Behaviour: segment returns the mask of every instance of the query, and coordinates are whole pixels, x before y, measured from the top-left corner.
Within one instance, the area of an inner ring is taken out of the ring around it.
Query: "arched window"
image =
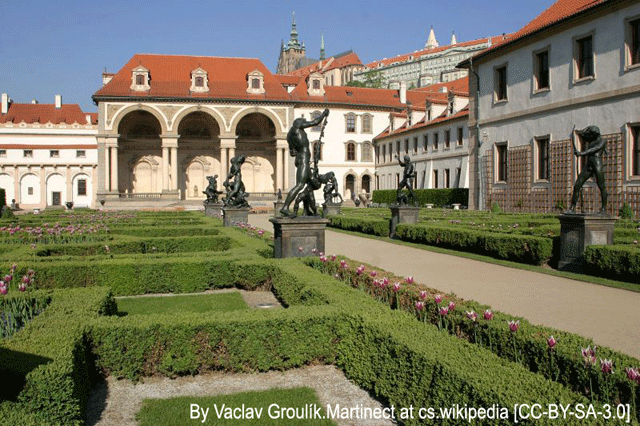
[[[355,143],[348,143],[347,146],[347,151],[346,160],[349,161],[356,161],[356,148]]]
[[[362,133],[372,133],[372,116],[368,115],[363,115],[362,118]]]
[[[362,145],[362,157],[361,161],[366,162],[368,162],[373,161],[372,156],[372,147],[370,143],[366,142]]]
[[[347,114],[346,117],[346,132],[349,133],[355,133],[356,131],[356,118],[354,114]]]

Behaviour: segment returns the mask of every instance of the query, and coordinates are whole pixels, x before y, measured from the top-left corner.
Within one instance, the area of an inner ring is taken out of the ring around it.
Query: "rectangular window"
[[[577,78],[580,79],[594,76],[593,57],[593,39],[591,35],[583,38],[576,40],[576,58],[575,58],[577,70]]]
[[[77,150],[76,153],[76,157],[79,158],[85,158],[86,156],[86,151],[84,150]]]
[[[78,182],[77,191],[77,195],[80,196],[86,196],[87,194],[87,188],[86,183],[88,182],[84,179],[79,179]]]
[[[537,170],[537,174],[536,178],[539,180],[549,180],[549,137],[544,137],[536,139],[537,157],[537,162],[536,166]]]
[[[507,160],[508,162],[507,153],[507,143],[502,143],[500,144],[496,144],[496,153],[497,159],[496,157],[497,175],[497,181],[502,182],[507,182]]]
[[[400,141],[396,141],[396,154],[399,155],[400,153]]]
[[[386,160],[386,145],[383,145],[382,148],[382,162],[385,162]]]
[[[628,23],[630,27],[630,31],[629,50],[630,52],[629,65],[636,65],[640,64],[640,19],[636,19]]]
[[[27,190],[27,194],[29,195],[33,195],[34,193],[33,187],[28,187]]]
[[[633,176],[640,177],[640,125],[635,126],[630,126],[631,141],[632,153],[632,161],[631,168]]]
[[[445,145],[445,149],[449,149],[450,147],[451,134],[450,130],[446,130],[445,133],[445,142],[444,140]]]
[[[409,150],[409,140],[407,139],[405,139],[404,144],[404,150],[405,154],[408,154]]]
[[[316,79],[314,79],[312,85],[313,85],[313,89],[315,90],[319,90],[320,88],[320,81]]]
[[[433,148],[435,150],[439,149],[438,148],[439,142],[439,135],[438,133],[434,133]]]
[[[413,142],[413,149],[414,153],[417,153],[418,151],[418,137],[414,137]]]
[[[457,130],[457,144],[458,146],[462,146],[463,144],[463,138],[464,132],[463,127],[459,127]]]
[[[450,169],[445,169],[444,172],[444,187],[446,188],[450,188]]]
[[[0,157],[6,157],[7,155],[7,153],[5,149],[1,149],[0,152]]]
[[[137,75],[136,76],[136,85],[143,85],[145,84],[145,80],[144,75],[139,74]]]
[[[550,85],[549,76],[549,52],[547,51],[536,53],[535,58],[535,74],[536,90],[549,89]]]
[[[438,172],[439,171],[435,170],[433,172],[433,183],[432,187],[435,189],[439,188],[438,187]]]
[[[203,87],[204,85],[204,78],[202,77],[196,77],[195,80],[195,86],[198,87]]]
[[[495,69],[494,84],[494,97],[495,101],[503,101],[507,100],[507,70],[506,66],[502,66]]]
[[[59,158],[59,150],[50,150],[50,157],[53,158]]]
[[[32,158],[33,156],[33,151],[31,150],[23,150],[23,157],[26,158]]]
[[[315,111],[311,113],[311,119],[312,121],[318,118],[321,114],[319,111]],[[311,131],[321,132],[321,127],[322,127],[320,123],[318,126],[315,126],[311,127]]]
[[[423,135],[423,141],[424,151],[427,151],[428,147],[428,134],[424,134],[426,135]]]

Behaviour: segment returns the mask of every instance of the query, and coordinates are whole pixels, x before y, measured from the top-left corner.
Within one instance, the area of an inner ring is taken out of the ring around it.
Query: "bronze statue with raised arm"
[[[308,138],[304,129],[310,127],[319,125],[329,114],[329,110],[325,109],[315,120],[308,121],[301,117],[294,120],[292,126],[287,135],[287,140],[289,147],[290,155],[295,157],[296,175],[296,181],[295,185],[289,192],[284,202],[284,205],[280,212],[284,217],[294,217],[297,215],[291,212],[289,208],[299,194],[311,180],[311,166],[310,164],[311,156]]]
[[[576,132],[587,145],[586,151],[579,151],[576,146],[574,140],[574,154],[579,157],[585,156],[585,165],[583,170],[578,176],[573,188],[573,192],[570,209],[566,213],[575,213],[576,205],[580,195],[580,191],[585,183],[589,178],[594,177],[600,190],[602,203],[600,213],[605,215],[607,203],[607,192],[605,186],[605,178],[603,170],[603,155],[606,150],[606,141],[603,139],[597,126],[589,126],[584,129]]]
[[[403,179],[399,183],[397,190],[397,204],[399,205],[408,204],[408,201],[406,197],[403,198],[402,189],[406,187],[409,192],[409,196],[414,203],[415,199],[413,188],[413,182],[416,174],[415,167],[412,163],[409,155],[404,155],[404,162],[398,155],[394,156],[399,160],[399,164],[404,168],[403,175]]]

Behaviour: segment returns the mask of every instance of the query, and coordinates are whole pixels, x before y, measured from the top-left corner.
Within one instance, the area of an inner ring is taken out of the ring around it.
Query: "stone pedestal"
[[[250,211],[250,207],[222,207],[223,217],[223,226],[228,227],[234,226],[234,224],[240,222],[244,223],[248,223],[248,215]]]
[[[220,203],[205,203],[207,202],[203,203],[203,204],[205,211],[205,216],[210,217],[220,217],[222,216],[222,212],[223,204],[219,202]]]
[[[415,206],[395,205],[391,205],[390,208],[392,216],[390,222],[390,230],[389,235],[391,238],[395,238],[395,231],[398,224],[403,223],[414,224],[418,223],[419,217],[419,212],[420,208]]]
[[[558,266],[559,269],[579,272],[581,270],[583,258],[582,258],[585,248],[590,245],[608,245],[613,244],[614,238],[614,224],[618,218],[596,215],[574,214],[560,214],[559,218],[561,225],[561,237],[560,260]]]
[[[284,202],[282,201],[275,201],[274,204],[274,217],[282,217],[282,215],[280,212],[280,211],[284,206]]]
[[[322,217],[325,218],[331,215],[337,215],[341,214],[341,207],[342,203],[328,203],[322,205],[323,208]]]
[[[303,257],[313,255],[312,250],[315,249],[319,252],[325,252],[325,229],[330,220],[319,217],[310,217],[282,218],[273,217],[269,219],[274,225],[274,258]]]

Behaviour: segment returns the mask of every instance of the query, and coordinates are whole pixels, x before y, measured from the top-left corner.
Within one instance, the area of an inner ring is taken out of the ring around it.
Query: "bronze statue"
[[[217,174],[213,176],[208,176],[206,177],[209,183],[204,192],[207,198],[205,203],[208,204],[218,203],[218,196],[223,192],[217,190],[217,179],[218,175]]]
[[[404,168],[403,176],[403,180],[399,182],[397,190],[397,201],[396,201],[398,205],[408,205],[408,200],[407,196],[402,193],[402,189],[406,187],[409,192],[409,196],[413,202],[415,199],[413,191],[413,181],[416,175],[415,167],[412,163],[409,155],[404,155],[404,162],[398,155],[394,156],[399,160],[399,164]]]
[[[304,129],[310,127],[316,126],[322,122],[329,114],[329,110],[325,109],[316,119],[307,122],[303,117],[295,119],[287,136],[287,140],[289,147],[290,155],[295,157],[296,175],[296,181],[295,185],[288,193],[283,206],[280,212],[284,217],[294,217],[297,215],[289,210],[289,206],[296,200],[300,192],[303,191],[312,178],[312,172],[310,162],[311,157],[309,143],[306,133]]]
[[[579,157],[585,156],[585,165],[583,170],[579,175],[574,185],[571,205],[567,213],[575,213],[576,205],[580,195],[580,191],[584,184],[589,178],[594,177],[600,190],[602,203],[600,213],[605,215],[607,203],[607,192],[605,186],[605,177],[603,171],[603,154],[606,150],[606,142],[601,136],[598,126],[589,126],[584,129],[576,132],[587,145],[587,150],[580,152],[575,145],[575,139],[573,142],[574,154]],[[572,131],[572,140],[574,138]]]
[[[324,204],[335,204],[342,203],[343,199],[338,191],[338,183],[336,178],[334,172],[329,172],[324,175],[325,185],[323,189],[324,197]],[[340,198],[338,202],[335,202],[336,198]]]
[[[277,200],[278,202],[282,201],[282,193],[281,189],[278,189],[277,194]]]
[[[227,192],[227,194],[223,201],[225,207],[248,207],[249,205],[245,198],[249,196],[249,194],[245,192],[245,187],[243,182],[242,182],[241,167],[245,160],[245,156],[241,155],[230,159],[231,165],[227,178],[223,184]],[[233,177],[233,182],[230,181]]]

